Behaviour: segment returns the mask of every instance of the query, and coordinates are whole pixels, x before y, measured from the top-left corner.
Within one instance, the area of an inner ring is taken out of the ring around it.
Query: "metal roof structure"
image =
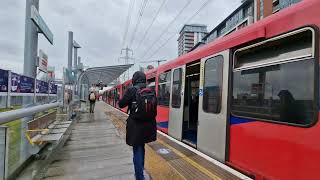
[[[131,67],[134,65],[132,64],[127,64],[125,65],[106,66],[102,67],[95,67],[89,68],[85,70],[80,74],[79,79],[80,84],[81,84],[85,83],[82,81],[85,81],[90,85],[101,82],[101,83],[105,84],[109,84],[110,83],[116,79],[122,74],[126,71]]]

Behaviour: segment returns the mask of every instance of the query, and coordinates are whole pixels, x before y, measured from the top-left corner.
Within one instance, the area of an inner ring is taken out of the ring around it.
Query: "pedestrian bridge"
[[[9,139],[18,137],[10,137],[13,133],[14,129],[9,129],[7,133],[9,142],[0,141],[5,143],[0,147],[6,147],[6,150],[0,150],[3,163],[1,167],[4,168],[8,179],[88,179],[134,179],[134,174],[131,147],[125,144],[125,122],[127,115],[101,101],[96,103],[96,109],[94,114],[87,113],[87,111],[79,112],[73,119],[69,119],[67,114],[61,111],[57,111],[54,117],[57,125],[51,130],[47,128],[50,134],[64,134],[55,141],[53,138],[32,143],[19,145],[19,149],[23,148],[27,148],[28,153],[35,153],[23,163],[19,161],[21,154],[16,153],[16,148]],[[157,141],[146,145],[146,156],[145,175],[146,179],[248,179],[248,178],[234,170],[167,136],[159,131]],[[14,164],[21,166],[13,171],[9,168],[14,168]],[[40,132],[44,137],[46,136],[46,132]],[[25,135],[20,134],[20,138]],[[3,133],[1,138],[5,137]],[[19,157],[12,157],[16,155]]]

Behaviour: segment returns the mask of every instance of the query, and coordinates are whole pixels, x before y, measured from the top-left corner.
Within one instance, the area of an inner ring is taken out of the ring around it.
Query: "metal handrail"
[[[0,113],[0,125],[6,123],[19,119],[25,117],[33,115],[40,112],[44,111],[61,106],[63,104],[60,102],[54,102],[56,103],[51,103],[47,104],[39,105],[33,107],[29,107],[16,110],[9,111]]]

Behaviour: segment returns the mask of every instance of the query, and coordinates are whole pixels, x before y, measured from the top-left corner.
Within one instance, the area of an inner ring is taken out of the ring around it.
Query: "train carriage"
[[[158,110],[157,123],[158,129],[212,157],[244,173],[257,179],[318,179],[320,175],[317,164],[320,160],[320,144],[316,138],[320,136],[319,109],[319,54],[320,0],[305,0],[294,5],[243,29],[239,30],[167,63],[160,66],[155,70],[147,73],[148,84],[156,89],[158,100]]]
[[[132,87],[132,80],[128,80],[122,84],[122,91],[121,98],[122,98],[124,94],[131,85]],[[124,107],[126,108],[123,108],[120,110],[126,113],[128,113],[128,107]]]

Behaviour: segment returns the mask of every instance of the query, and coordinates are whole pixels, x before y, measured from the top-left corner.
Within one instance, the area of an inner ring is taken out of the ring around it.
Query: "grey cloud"
[[[49,55],[49,65],[56,65],[57,75],[61,77],[63,67],[67,65],[67,31],[73,30],[75,39],[80,43],[83,48],[79,50],[79,54],[82,58],[85,64],[91,66],[102,66],[122,63],[117,61],[120,53],[126,20],[129,2],[131,0],[94,0],[57,0],[53,1],[40,1],[40,13],[47,23],[54,35],[54,46],[50,45],[43,36],[39,36],[39,48],[43,49]],[[8,0],[2,3],[4,8],[0,13],[0,23],[6,25],[0,27],[0,34],[5,35],[0,37],[0,68],[12,68],[13,71],[22,72],[22,66],[24,39],[24,28],[25,0]],[[167,2],[153,25],[147,38],[139,49],[134,49],[134,57],[139,60],[141,56],[151,45],[167,25],[180,10],[188,0],[167,0]],[[240,4],[240,0],[212,0],[212,3],[201,12],[191,23],[196,23],[207,24],[209,30],[219,23],[233,10]],[[154,52],[173,33],[177,33],[185,22],[200,6],[206,0],[193,0],[193,1],[168,31],[162,39],[157,42],[153,49],[149,50],[149,53]],[[147,5],[145,12],[137,31],[135,39],[131,48],[136,48],[137,44],[143,37],[146,29],[149,25],[162,1],[163,0],[150,0]],[[177,56],[177,34],[151,59],[160,59],[158,58],[172,59]],[[137,13],[141,0],[136,0],[136,5],[131,15],[131,22],[128,33],[127,45],[132,37],[134,27],[137,22]],[[12,63],[9,65],[3,66],[7,63]]]

